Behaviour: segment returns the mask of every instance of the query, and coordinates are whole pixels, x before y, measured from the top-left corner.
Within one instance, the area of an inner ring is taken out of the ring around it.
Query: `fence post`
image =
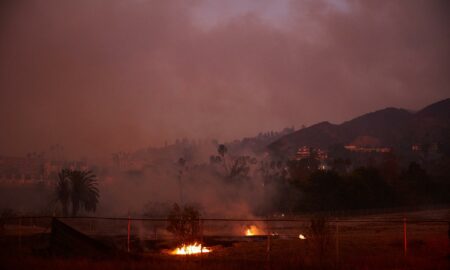
[[[130,215],[128,215],[128,219],[127,234],[127,251],[129,254],[130,250],[130,236],[131,222]]]
[[[336,265],[340,264],[339,263],[339,221],[337,217],[336,220],[336,234],[335,238],[336,242]]]
[[[403,230],[404,246],[404,256],[408,255],[407,254],[407,231],[406,222],[406,218],[403,218]]]
[[[272,236],[270,232],[269,232],[267,236],[267,256],[266,258],[268,266],[270,267],[270,260],[271,244],[271,236]]]
[[[22,244],[22,219],[23,218],[19,217],[18,224],[18,238],[19,252],[21,252]]]
[[[202,244],[203,244],[204,240],[204,236],[203,227],[204,223],[203,225],[204,222],[203,219],[200,219],[200,236]]]
[[[199,225],[200,241],[200,250],[201,254],[200,259],[200,264],[203,265],[203,255],[202,257],[203,251],[204,240],[203,233],[203,219],[199,219]]]

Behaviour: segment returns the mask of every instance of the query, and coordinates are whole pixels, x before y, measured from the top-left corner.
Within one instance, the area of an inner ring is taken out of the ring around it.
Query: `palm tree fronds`
[[[64,215],[68,215],[68,209],[69,203],[71,203],[72,209],[72,215],[76,216],[81,208],[89,212],[95,212],[97,204],[98,204],[100,195],[99,193],[97,176],[91,171],[87,171],[63,169],[58,175],[58,180],[56,188],[56,192],[57,200],[62,204]]]

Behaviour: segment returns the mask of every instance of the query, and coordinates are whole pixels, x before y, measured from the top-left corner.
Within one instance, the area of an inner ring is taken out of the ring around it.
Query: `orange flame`
[[[251,236],[260,235],[262,234],[258,228],[256,226],[252,225],[250,227],[249,225],[245,231],[245,235],[247,236]]]
[[[175,255],[189,255],[203,253],[207,253],[211,252],[211,249],[204,247],[200,244],[196,242],[188,245],[184,244],[170,252],[170,254]]]

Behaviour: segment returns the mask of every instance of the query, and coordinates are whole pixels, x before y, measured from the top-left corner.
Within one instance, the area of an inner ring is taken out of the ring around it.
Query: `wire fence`
[[[342,244],[347,240],[357,241],[356,237],[368,243],[377,239],[385,240],[394,245],[400,243],[405,252],[409,249],[407,244],[436,239],[448,239],[450,235],[450,220],[445,213],[435,217],[431,216],[425,217],[420,216],[396,214],[391,216],[365,216],[357,218],[333,217],[326,217],[328,231]],[[89,236],[96,238],[108,239],[113,242],[115,246],[125,250],[127,246],[138,245],[141,250],[145,250],[144,243],[148,241],[175,239],[173,234],[166,230],[169,222],[167,218],[89,217],[56,217],[73,228]],[[208,238],[223,239],[238,239],[242,240],[262,238],[270,236],[276,239],[284,240],[301,239],[301,235],[307,239],[313,237],[311,230],[311,221],[314,216],[298,218],[203,218],[199,220],[202,239]],[[1,236],[17,237],[20,244],[21,238],[38,234],[47,234],[51,232],[51,221],[54,216],[22,216],[1,219]],[[247,238],[248,234],[254,238]]]

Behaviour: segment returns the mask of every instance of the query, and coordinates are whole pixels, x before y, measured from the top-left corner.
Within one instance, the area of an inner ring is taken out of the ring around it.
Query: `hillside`
[[[298,148],[305,145],[325,149],[335,145],[358,144],[367,144],[371,146],[376,146],[391,147],[397,149],[410,149],[412,143],[436,143],[444,145],[446,148],[449,143],[450,134],[449,130],[450,124],[450,99],[445,99],[428,106],[416,113],[412,113],[404,109],[392,108],[388,108],[365,114],[351,120],[338,125],[327,122],[322,122],[304,129],[298,130],[286,136],[282,137],[268,146],[268,150],[273,153],[278,155],[293,156]]]
[[[447,121],[448,122],[450,118],[450,98],[443,100],[432,104],[424,108],[420,111],[417,114],[418,117],[425,117],[438,119]]]

